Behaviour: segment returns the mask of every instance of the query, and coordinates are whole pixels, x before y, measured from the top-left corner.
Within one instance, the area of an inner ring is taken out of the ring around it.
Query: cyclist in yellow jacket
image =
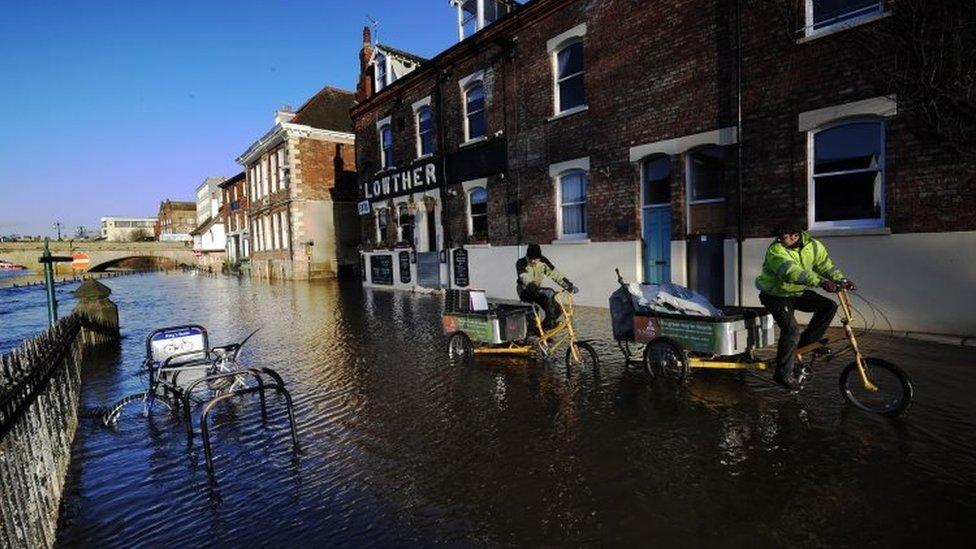
[[[818,287],[833,294],[842,288],[854,290],[856,286],[832,263],[825,246],[802,230],[800,222],[792,221],[780,225],[776,229],[777,238],[768,247],[761,272],[755,281],[760,293],[759,298],[764,307],[769,310],[780,329],[777,357],[777,364],[773,379],[791,390],[799,387],[802,381],[795,367],[796,349],[821,340],[836,312],[837,304],[832,300],[811,290]],[[807,328],[800,334],[794,315],[795,310],[814,313]]]
[[[556,269],[549,259],[542,255],[541,248],[538,244],[528,244],[526,256],[516,261],[517,280],[517,291],[520,301],[530,303],[535,303],[542,307],[545,313],[543,328],[548,329],[554,327],[559,314],[559,310],[555,303],[555,293],[552,289],[543,287],[543,283],[547,277],[563,288],[574,293],[578,292],[577,288],[564,276]]]

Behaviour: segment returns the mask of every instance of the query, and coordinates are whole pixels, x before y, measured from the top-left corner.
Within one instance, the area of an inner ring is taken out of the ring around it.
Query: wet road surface
[[[283,375],[293,395],[302,451],[295,462],[280,412],[262,428],[256,399],[231,404],[214,419],[216,485],[208,483],[199,437],[188,447],[181,423],[163,414],[150,420],[130,414],[112,431],[87,420],[79,426],[60,524],[60,546],[333,546],[655,545],[682,546],[967,545],[976,529],[970,520],[976,510],[976,406],[971,396],[973,369],[971,350],[884,337],[867,338],[866,347],[906,368],[916,382],[917,402],[903,419],[892,421],[846,407],[836,387],[841,364],[820,372],[800,396],[788,395],[759,376],[698,375],[684,388],[650,379],[637,368],[626,368],[610,339],[606,310],[581,310],[578,327],[594,342],[603,362],[600,372],[565,372],[563,365],[488,358],[466,367],[449,364],[440,330],[440,297],[359,289],[358,284],[270,284],[232,279],[159,274],[108,280],[120,309],[124,336],[122,351],[105,353],[85,372],[84,405],[98,407],[145,386],[138,370],[146,334],[154,327],[189,322],[205,324],[215,345],[233,341],[262,326],[241,355],[243,364],[272,366]],[[4,293],[0,319],[21,318],[30,307],[11,313]]]

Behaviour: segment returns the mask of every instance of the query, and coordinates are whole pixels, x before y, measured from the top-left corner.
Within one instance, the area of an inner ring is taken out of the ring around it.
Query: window
[[[555,108],[556,114],[562,113],[572,109],[583,107],[585,103],[584,74],[584,59],[583,42],[578,40],[565,46],[555,53],[555,75],[556,79],[555,102]]]
[[[376,211],[377,227],[377,243],[384,243],[387,237],[388,217],[388,208],[382,208]]]
[[[473,237],[482,238],[487,238],[488,234],[487,197],[487,190],[483,187],[476,187],[468,193],[469,219],[469,235]]]
[[[688,155],[689,185],[689,203],[714,202],[724,200],[725,195],[724,188],[725,162],[726,148],[712,145],[693,151]]]
[[[387,75],[386,58],[382,55],[376,55],[374,61],[376,92],[378,92],[385,88],[387,84]]]
[[[806,35],[816,34],[829,28],[844,24],[851,25],[877,16],[882,13],[883,7],[881,0],[806,0]]]
[[[653,159],[645,161],[643,169],[642,202],[642,207],[670,205],[671,199],[672,166],[670,157],[665,156],[659,156]]]
[[[485,109],[485,101],[484,88],[482,82],[477,82],[466,89],[465,96],[465,134],[466,142],[486,136]]]
[[[413,216],[410,212],[407,203],[401,203],[398,207],[398,223],[400,231],[400,241],[413,245],[414,240],[413,221]]]
[[[382,168],[388,168],[394,166],[393,157],[393,141],[392,128],[391,124],[387,123],[380,127],[381,153],[381,164]]]
[[[416,116],[417,130],[417,138],[418,156],[425,156],[433,153],[433,139],[432,116],[432,112],[430,107],[421,107],[417,112]]]
[[[812,228],[837,228],[882,227],[884,206],[884,123],[879,120],[855,120],[832,125],[810,132],[810,223]]]
[[[478,29],[477,6],[477,0],[464,0],[461,4],[461,18],[462,40],[476,33]]]
[[[587,178],[584,171],[571,171],[560,175],[558,182],[558,188],[560,200],[561,226],[560,237],[580,238],[586,236],[586,216]]]

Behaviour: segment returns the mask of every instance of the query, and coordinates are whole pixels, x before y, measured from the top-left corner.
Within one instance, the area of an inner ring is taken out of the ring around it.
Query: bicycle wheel
[[[473,358],[473,345],[470,338],[466,333],[458,331],[451,335],[448,342],[448,352],[449,358],[452,363],[467,363]]]
[[[677,344],[665,339],[656,339],[647,344],[644,351],[644,365],[647,372],[652,376],[659,375],[680,383],[687,379],[689,372],[688,360],[684,352]]]
[[[841,393],[848,402],[863,410],[891,417],[897,416],[905,411],[913,401],[914,389],[911,381],[905,372],[893,364],[881,359],[868,357],[864,359],[867,375],[870,381],[877,387],[877,391],[868,391],[861,380],[856,361],[848,365],[842,372],[839,382]]]
[[[594,371],[599,368],[599,359],[594,349],[589,343],[583,342],[576,342],[575,344],[571,343],[567,348],[565,358],[565,362],[568,369],[571,369],[579,367],[581,370],[585,368]],[[573,357],[573,344],[577,348],[578,360]]]
[[[127,396],[121,399],[111,406],[106,409],[102,418],[103,425],[108,426],[116,425],[124,409],[132,403],[138,403],[140,407],[145,404],[148,393],[144,391]],[[154,396],[154,406],[160,406],[171,412],[177,408],[177,406],[168,395],[158,394]]]

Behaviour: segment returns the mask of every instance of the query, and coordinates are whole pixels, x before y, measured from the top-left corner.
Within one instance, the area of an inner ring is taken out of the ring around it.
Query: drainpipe
[[[451,288],[452,284],[451,239],[449,224],[450,217],[449,212],[447,187],[448,183],[444,121],[444,106],[442,86],[442,80],[445,75],[439,68],[436,75],[436,84],[435,91],[437,98],[437,111],[436,116],[437,124],[438,146],[443,179],[440,189],[440,196],[442,208],[441,215],[441,220],[443,240],[443,249],[446,256],[447,272],[447,288]]]
[[[743,231],[743,175],[742,138],[743,134],[742,79],[742,46],[741,18],[742,14],[741,5],[741,0],[736,0],[736,47],[737,121],[737,215],[737,303],[740,308],[743,304],[743,246],[744,242]]]

